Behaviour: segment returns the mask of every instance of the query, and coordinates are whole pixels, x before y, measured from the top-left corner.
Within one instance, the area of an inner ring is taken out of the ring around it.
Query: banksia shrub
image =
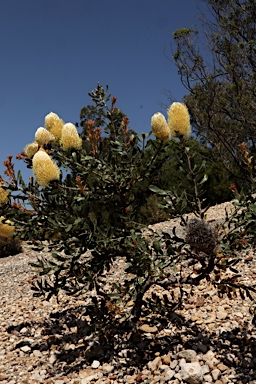
[[[158,112],[154,114],[151,119],[151,123],[152,131],[156,138],[162,141],[168,140],[170,136],[170,129],[163,114],[159,112]]]
[[[175,103],[172,103],[168,110],[168,124],[171,132],[171,136],[174,137],[187,137],[189,136],[191,132],[190,123],[190,119],[189,115],[188,110],[185,104],[177,102],[173,102]]]
[[[45,152],[41,150],[39,150],[34,156],[32,160],[32,169],[37,181],[40,186],[44,187],[52,181],[54,180],[58,180],[60,176],[60,171],[56,163],[53,162],[49,155]]]
[[[182,291],[178,302],[173,298],[156,299],[154,295],[145,298],[145,293],[156,284],[167,290],[175,285],[181,289],[184,284],[198,284],[216,268],[214,234],[203,220],[205,212],[201,204],[201,188],[207,178],[204,174],[204,163],[197,165],[186,136],[190,131],[187,109],[172,107],[170,119],[175,127],[174,132],[178,139],[172,140],[181,151],[179,169],[182,175],[193,186],[179,193],[161,190],[156,184],[161,167],[169,156],[167,149],[170,144],[168,127],[163,115],[157,114],[152,119],[152,128],[158,140],[146,139],[146,134],[140,136],[128,128],[128,119],[116,105],[116,98],[112,98],[104,88],[99,85],[89,94],[94,104],[84,109],[81,135],[70,123],[63,127],[63,122],[56,114],[50,113],[45,120],[47,129],[59,139],[42,146],[32,157],[25,159],[35,175],[26,185],[19,172],[16,178],[10,156],[5,164],[11,179],[8,189],[11,193],[7,202],[0,205],[0,213],[15,223],[22,223],[21,237],[39,250],[46,248],[51,254],[31,265],[40,273],[38,279],[33,281],[32,288],[36,296],[44,295],[47,299],[63,290],[71,295],[81,292],[93,292],[90,305],[89,321],[97,332],[103,333],[107,326],[112,329],[119,325],[138,321],[142,314],[155,312],[167,318],[177,306],[181,306]],[[187,226],[186,241],[178,237],[174,228],[173,235],[165,232],[161,236],[151,232],[145,236],[145,228],[140,222],[141,207],[145,206],[152,190],[161,196],[157,200],[160,205],[181,218],[183,226]],[[116,282],[109,278],[109,273],[121,257],[125,269],[121,279]],[[196,258],[194,252],[207,254],[205,266],[201,261],[202,270],[187,270]],[[189,207],[202,219],[188,223],[183,214]],[[119,305],[121,315],[116,316],[109,309]],[[176,263],[179,268],[180,274],[175,272]],[[183,121],[178,125],[177,115]],[[53,132],[57,125],[59,129],[57,134]]]

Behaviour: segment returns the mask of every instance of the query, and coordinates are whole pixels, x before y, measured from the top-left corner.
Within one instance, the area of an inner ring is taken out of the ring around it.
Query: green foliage
[[[203,143],[207,143],[222,161],[222,167],[229,170],[236,183],[247,183],[247,187],[250,187],[250,182],[239,146],[243,141],[247,146],[251,157],[255,155],[255,125],[254,106],[256,83],[255,69],[256,55],[255,43],[256,29],[255,19],[256,15],[256,2],[250,0],[226,1],[204,0],[212,16],[208,20],[203,16],[203,29],[207,45],[202,43],[197,32],[192,28],[183,28],[174,32],[174,57],[182,83],[188,91],[184,101],[189,109],[194,130],[197,136]]]

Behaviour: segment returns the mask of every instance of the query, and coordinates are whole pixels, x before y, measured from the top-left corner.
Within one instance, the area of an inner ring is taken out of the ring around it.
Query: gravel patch
[[[0,316],[0,384],[28,384],[32,383],[77,384],[95,383],[99,384],[120,383],[161,383],[178,384],[187,383],[196,384],[204,383],[227,384],[237,383],[251,384],[256,383],[256,330],[252,322],[254,302],[239,295],[229,298],[225,295],[219,298],[216,288],[208,281],[203,281],[193,289],[193,294],[184,298],[184,307],[167,320],[156,316],[141,318],[136,329],[110,329],[104,338],[97,339],[87,323],[87,309],[91,304],[89,297],[85,294],[78,297],[69,297],[62,294],[59,304],[54,297],[49,302],[33,296],[30,287],[35,275],[28,263],[36,261],[37,254],[25,244],[23,253],[13,256],[0,258],[0,295],[1,299]],[[256,277],[256,261],[254,248],[243,251],[238,267],[241,272],[241,281],[247,284],[254,284]],[[218,206],[210,208],[207,214],[208,222],[216,222],[224,217],[225,209],[231,209],[231,203],[225,203]],[[174,225],[178,225],[179,219],[149,226],[157,231],[171,231]],[[119,279],[123,273],[121,261],[117,260],[112,278]],[[161,289],[156,286],[155,291],[160,293]]]

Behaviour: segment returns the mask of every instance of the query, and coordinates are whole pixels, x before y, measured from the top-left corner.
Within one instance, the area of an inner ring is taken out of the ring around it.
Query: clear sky
[[[200,0],[0,0],[0,171],[2,175],[4,168],[2,164],[8,154],[16,155],[22,151],[26,144],[33,142],[36,129],[44,124],[44,117],[51,111],[55,112],[66,122],[78,122],[81,108],[91,102],[87,94],[99,84],[104,86],[108,83],[110,93],[118,98],[117,106],[130,117],[130,127],[138,133],[150,131],[150,116],[159,111],[165,114],[166,110],[161,104],[169,104],[166,91],[170,91],[177,101],[181,101],[186,92],[181,83],[175,66],[172,60],[170,45],[173,31],[180,28],[199,24],[197,18],[200,12]],[[16,161],[16,170],[21,169],[25,176],[31,176],[31,171],[26,169],[22,161]]]

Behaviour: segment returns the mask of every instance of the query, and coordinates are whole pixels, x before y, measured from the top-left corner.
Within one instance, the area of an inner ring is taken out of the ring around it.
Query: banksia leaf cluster
[[[44,187],[51,182],[50,181],[54,180],[58,180],[60,176],[60,171],[56,163],[54,163],[50,157],[45,151],[39,150],[34,156],[32,160],[32,169],[35,176],[39,185],[43,187]]]
[[[65,151],[67,151],[69,148],[78,149],[78,150],[82,148],[82,140],[77,131],[76,126],[71,123],[67,123],[63,126],[62,130],[62,134],[61,138],[60,143]]]

